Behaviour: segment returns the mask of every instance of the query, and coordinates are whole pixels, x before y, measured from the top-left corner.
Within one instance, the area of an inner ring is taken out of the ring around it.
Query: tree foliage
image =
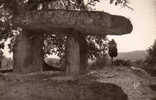
[[[148,54],[148,55],[145,62],[149,64],[150,65],[155,65],[156,63],[156,40],[155,40],[152,46],[147,50]]]
[[[87,58],[95,60],[97,58],[103,58],[101,57],[106,56],[107,47],[108,39],[106,37],[96,36],[88,36],[87,38],[88,48],[89,52],[88,50],[89,56],[88,54],[89,57]]]

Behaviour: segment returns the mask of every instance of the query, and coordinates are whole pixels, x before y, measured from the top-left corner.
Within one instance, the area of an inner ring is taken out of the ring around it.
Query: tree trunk
[[[67,40],[66,49],[66,71],[67,75],[76,76],[80,73],[80,50],[78,41],[73,37],[69,36]]]
[[[14,71],[18,73],[27,73],[40,71],[42,70],[43,60],[42,48],[43,46],[43,34],[34,34],[34,33],[30,31],[25,31],[25,30],[17,37],[16,41],[16,45],[15,43],[13,54],[15,55],[13,56],[14,62]]]

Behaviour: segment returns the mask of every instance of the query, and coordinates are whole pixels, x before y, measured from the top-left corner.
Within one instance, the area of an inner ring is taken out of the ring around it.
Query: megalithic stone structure
[[[40,71],[43,63],[42,52],[43,42],[42,44],[43,38],[41,37],[43,37],[42,33],[46,32],[50,33],[61,34],[78,34],[78,33],[94,35],[121,35],[129,33],[132,31],[133,27],[129,19],[125,18],[125,17],[108,14],[109,13],[90,11],[81,11],[52,9],[52,10],[30,11],[25,11],[24,13],[17,15],[19,16],[14,17],[13,21],[14,25],[16,25],[23,28],[23,31],[18,38],[14,49],[14,62],[15,70],[16,72],[25,73]],[[74,73],[78,73],[79,69],[77,66],[80,66],[80,57],[79,50],[75,49],[79,49],[79,45],[77,41],[77,40],[74,39],[73,40],[71,36],[69,40],[73,41],[72,45],[69,41],[70,48],[68,49],[69,53],[67,54],[68,60],[70,64],[68,64],[69,68],[77,68],[75,69],[69,69],[66,71],[70,74]],[[74,60],[72,61],[69,60]]]

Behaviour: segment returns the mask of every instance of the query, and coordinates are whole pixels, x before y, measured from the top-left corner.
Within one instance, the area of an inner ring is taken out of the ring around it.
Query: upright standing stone
[[[82,73],[82,74],[86,72],[88,64],[88,51],[87,42],[85,38],[87,36],[81,33],[79,33],[76,38],[78,40],[80,47],[80,73]]]
[[[44,35],[39,33],[37,34],[36,32],[36,34],[31,31],[25,31],[25,30],[17,37],[15,46],[14,47],[14,57],[13,55],[14,63],[14,71],[18,73],[28,73],[33,72],[40,71],[42,70],[43,60],[42,50],[43,44],[43,36],[41,35]]]
[[[66,69],[67,75],[70,75],[75,76],[79,74],[80,68],[80,50],[78,41],[73,37],[69,36],[67,40],[67,45],[66,49],[67,47],[66,51],[67,49],[66,54],[66,58],[67,60],[66,65]]]

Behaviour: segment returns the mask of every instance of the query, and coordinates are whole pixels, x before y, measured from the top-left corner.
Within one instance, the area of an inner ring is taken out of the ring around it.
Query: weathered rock
[[[0,79],[0,100],[128,100],[128,98],[127,96],[119,86],[113,84],[107,83],[102,83],[94,81],[90,81],[86,80],[87,81],[77,80],[68,80],[60,81],[62,80],[56,81],[58,80],[53,80],[49,77],[44,77],[47,75],[35,75],[37,76],[31,75],[12,75],[8,76],[1,76]]]
[[[72,31],[77,31],[78,33],[94,35],[104,35],[104,36],[108,34],[113,35],[121,35],[126,34],[131,32],[133,27],[129,19],[126,18],[122,16],[111,15],[107,13],[102,12],[88,11],[82,11],[66,10],[50,9],[52,10],[31,11],[29,11],[25,10],[24,13],[21,13],[13,18],[13,24],[23,28],[24,31],[18,37],[16,41],[16,44],[14,48],[14,64],[15,72],[22,73],[28,73],[32,72],[41,71],[41,70],[43,66],[43,56],[42,52],[43,42],[43,33],[47,32],[52,33],[59,34],[57,33],[70,34],[68,33],[76,35],[75,34],[77,33]],[[74,37],[71,41],[75,41],[76,40],[78,42],[73,42],[71,48],[69,47],[68,51],[70,51],[70,54],[67,54],[69,59],[67,62],[69,62],[69,71],[67,68],[67,72],[75,74],[77,73],[78,75],[82,59],[82,49],[78,49],[80,48],[79,43]],[[41,35],[36,35],[36,34],[40,34]],[[81,56],[79,53],[80,50]]]
[[[17,37],[16,42],[14,46],[13,52],[14,52],[13,58],[14,62],[14,72],[20,73],[24,73],[37,72],[42,71],[43,57],[43,53],[42,49],[43,45],[43,34],[39,33],[34,34],[36,33],[33,31],[25,31],[25,30]]]
[[[53,66],[55,65],[50,65],[45,62],[44,63],[42,69],[44,71],[65,71],[65,68],[59,67]]]
[[[114,35],[119,35],[126,34],[131,32],[133,27],[129,19],[126,18],[122,16],[112,15],[104,12],[86,11],[82,11],[66,10],[50,9],[52,10],[35,11],[29,12],[31,11],[25,11],[23,15],[23,13],[17,16],[13,19],[14,24],[19,26],[25,29],[39,31],[39,32],[43,31],[43,32],[60,33],[70,33],[71,31],[71,29],[78,31],[85,34],[100,35],[105,35],[109,34]]]

